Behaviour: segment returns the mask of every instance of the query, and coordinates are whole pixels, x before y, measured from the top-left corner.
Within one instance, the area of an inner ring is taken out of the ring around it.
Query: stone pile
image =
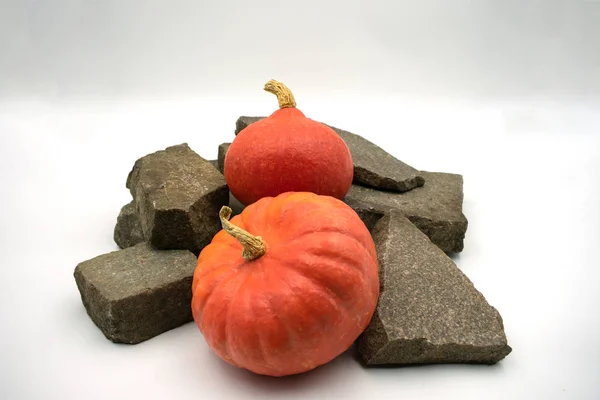
[[[76,266],[74,275],[83,303],[90,317],[106,337],[114,342],[135,344],[151,338],[192,320],[191,307],[191,284],[199,252],[221,228],[218,214],[221,206],[229,204],[230,195],[224,177],[217,169],[214,162],[203,159],[185,143],[166,148],[138,159],[127,177],[125,185],[132,195],[132,201],[124,206],[117,217],[114,232],[114,240],[120,249],[83,262]],[[237,203],[234,208],[240,212]]]
[[[331,127],[348,145],[354,161],[354,182],[344,201],[355,210],[372,233],[377,248],[381,282],[381,293],[376,312],[369,326],[357,341],[357,349],[365,364],[483,363],[494,364],[510,354],[501,316],[485,299],[447,254],[462,252],[468,223],[463,211],[463,177],[457,174],[424,171],[411,167],[359,135]],[[230,142],[219,145],[217,160],[205,160],[184,143],[138,158],[129,174],[125,185],[132,195],[132,201],[123,206],[115,221],[114,240],[121,249],[83,262],[76,267],[74,275],[84,305],[91,319],[111,341],[125,343],[139,343],[190,321],[191,283],[198,255],[220,228],[219,209],[228,204],[237,215],[245,208],[229,192],[223,175],[224,161]],[[264,118],[241,116],[236,122],[236,136],[249,125]]]

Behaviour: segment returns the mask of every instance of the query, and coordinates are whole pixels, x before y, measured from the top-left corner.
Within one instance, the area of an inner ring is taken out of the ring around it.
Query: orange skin
[[[308,118],[297,108],[283,108],[277,110],[268,117],[252,124],[238,134],[228,149],[224,162],[224,175],[231,193],[244,205],[248,205],[263,197],[272,197],[289,191],[302,192],[311,192],[343,199],[351,187],[354,172],[351,154],[345,142],[328,126]]]
[[[348,349],[369,324],[377,304],[379,293],[378,263],[374,244],[368,229],[353,210],[341,201],[329,196],[320,196],[313,193],[294,193],[288,192],[273,198],[264,198],[247,207],[241,214],[231,218],[231,223],[263,239],[267,253],[250,262],[242,257],[242,245],[224,230],[219,231],[208,246],[200,253],[193,280],[192,310],[194,319],[210,348],[226,362],[262,375],[281,376],[303,373],[329,362]]]

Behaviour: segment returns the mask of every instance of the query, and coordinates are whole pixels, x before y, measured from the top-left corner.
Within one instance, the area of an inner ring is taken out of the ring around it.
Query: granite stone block
[[[104,254],[78,264],[75,269],[74,276],[84,306],[91,319],[108,339],[114,342],[132,344],[140,343],[192,320],[191,307],[191,284],[197,261],[196,257],[188,250],[155,250],[146,241],[128,248]]]
[[[187,249],[196,253],[209,243],[212,238],[221,228],[218,214],[221,207],[229,203],[229,193],[224,176],[207,160],[201,157],[185,144],[180,144],[145,156],[137,160],[128,176],[126,186],[132,194],[140,219],[143,236],[154,247],[160,249]]]

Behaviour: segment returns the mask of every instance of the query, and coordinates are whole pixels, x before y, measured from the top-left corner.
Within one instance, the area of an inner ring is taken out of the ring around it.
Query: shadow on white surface
[[[212,359],[212,366],[225,376],[225,378],[242,386],[241,389],[249,390],[254,393],[259,392],[263,392],[267,393],[271,396],[293,392],[300,393],[315,387],[321,387],[335,378],[341,368],[347,363],[352,362],[351,349],[332,361],[305,373],[281,377],[273,377],[255,374],[247,370],[235,367],[223,361],[217,356],[213,354]]]

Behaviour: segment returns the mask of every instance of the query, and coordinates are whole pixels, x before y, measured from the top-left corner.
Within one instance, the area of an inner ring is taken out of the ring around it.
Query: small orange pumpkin
[[[338,199],[307,192],[287,192],[274,197],[265,197],[249,206],[229,221],[231,209],[223,206],[220,215],[223,228],[200,253],[192,284],[192,309],[194,320],[209,346],[217,355],[230,364],[263,375],[282,376],[306,372],[330,361],[348,349],[367,326],[373,315],[379,296],[378,265],[374,243],[368,230],[354,210]]]
[[[276,95],[280,108],[266,118],[252,124],[239,133],[231,143],[224,160],[224,175],[230,191],[242,204],[248,205],[263,197],[272,197],[285,192],[309,192],[344,199],[352,184],[354,173],[352,156],[348,147],[342,138],[331,128],[319,122],[306,117],[304,113],[297,108],[295,99],[290,89],[281,82],[270,80],[264,85],[264,90]]]

